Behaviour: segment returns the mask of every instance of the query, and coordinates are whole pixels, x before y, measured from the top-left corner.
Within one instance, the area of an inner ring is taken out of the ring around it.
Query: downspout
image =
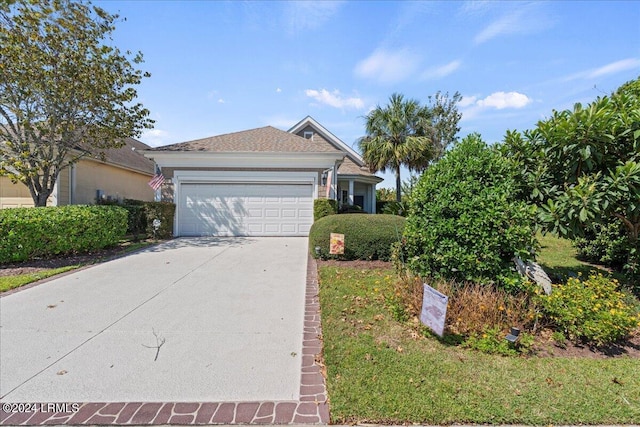
[[[332,176],[330,198],[334,200],[338,200],[337,188],[338,182],[338,169],[343,162],[344,158],[343,159],[335,162],[334,165]]]

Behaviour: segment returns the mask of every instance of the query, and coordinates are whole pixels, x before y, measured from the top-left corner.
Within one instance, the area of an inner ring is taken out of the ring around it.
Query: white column
[[[376,194],[375,185],[373,185],[372,184],[370,193],[371,193],[370,199],[371,201],[371,209],[370,213],[374,214],[377,213],[376,210]]]
[[[350,205],[354,205],[354,180],[352,179],[349,180],[348,193],[348,197],[349,203]]]

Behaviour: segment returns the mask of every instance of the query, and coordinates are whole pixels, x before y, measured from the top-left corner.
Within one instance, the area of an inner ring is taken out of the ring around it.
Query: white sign
[[[446,314],[448,302],[448,297],[426,284],[424,284],[423,303],[420,319],[422,323],[432,329],[434,333],[442,337],[444,333]]]

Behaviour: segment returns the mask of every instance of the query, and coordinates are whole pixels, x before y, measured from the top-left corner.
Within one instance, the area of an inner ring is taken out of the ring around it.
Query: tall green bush
[[[173,235],[173,228],[175,212],[175,204],[167,202],[156,202],[144,201],[133,199],[98,201],[100,205],[120,206],[128,211],[128,219],[127,234],[133,235],[135,240],[142,236],[145,238],[155,237],[161,239],[170,239]],[[153,223],[156,219],[160,221],[160,225],[158,229],[154,230]]]
[[[608,224],[594,224],[593,230],[587,231],[584,236],[575,238],[574,243],[579,257],[590,262],[599,263],[611,267],[621,268],[627,261],[631,244],[627,233],[622,225],[617,222],[612,222]]]
[[[75,206],[36,208],[24,208],[0,210],[0,263],[23,261],[35,258],[65,254],[85,252],[103,248],[117,243],[125,234],[127,227],[127,211],[117,206]]]
[[[428,276],[464,281],[501,284],[514,283],[509,278],[515,276],[512,259],[516,256],[529,260],[537,246],[534,235],[534,210],[524,202],[518,200],[518,187],[515,181],[516,169],[511,161],[483,142],[478,134],[471,134],[424,173],[412,194],[401,253],[410,270],[424,277]]]
[[[310,251],[314,258],[348,260],[390,260],[391,254],[391,247],[402,235],[405,221],[403,217],[392,215],[382,215],[344,214],[342,215],[331,215],[320,219],[314,223],[310,231],[309,240]],[[345,234],[345,249],[343,255],[333,255],[329,254],[330,233]]]
[[[315,221],[326,216],[331,215],[337,214],[337,201],[332,199],[326,199],[320,198],[314,200],[314,221]]]
[[[147,235],[160,239],[169,239],[173,237],[173,230],[175,211],[175,204],[168,202],[145,202],[144,205],[146,217]],[[160,227],[155,231],[153,224],[156,219],[160,221]]]

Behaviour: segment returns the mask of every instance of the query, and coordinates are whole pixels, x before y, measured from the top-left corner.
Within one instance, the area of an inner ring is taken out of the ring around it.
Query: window
[[[348,190],[342,190],[341,193],[341,203],[344,204],[349,204]]]
[[[314,133],[311,131],[304,131],[304,135],[303,133],[305,139],[313,139],[313,137]]]
[[[354,204],[358,206],[364,210],[364,196],[362,195],[355,195],[354,198]]]

